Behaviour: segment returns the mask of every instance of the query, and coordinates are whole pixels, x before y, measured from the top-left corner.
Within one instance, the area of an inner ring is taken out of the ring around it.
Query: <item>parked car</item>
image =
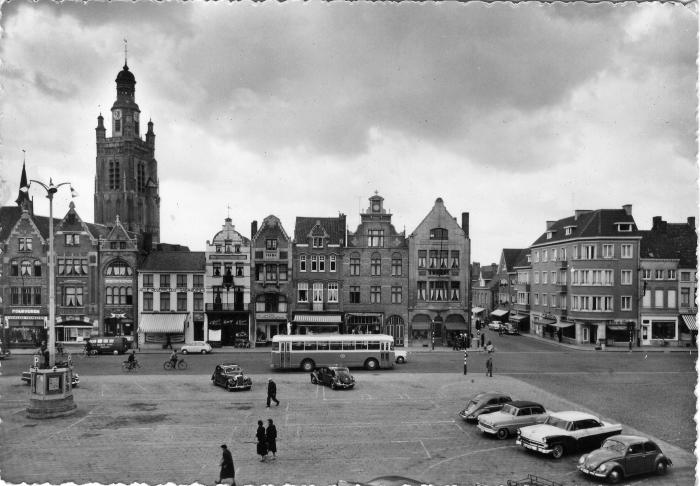
[[[338,480],[338,486],[422,486],[429,483],[409,478],[398,476],[382,476],[365,482]]]
[[[621,434],[622,425],[605,422],[590,414],[576,411],[554,412],[548,416],[544,423],[520,428],[516,443],[525,448],[545,454],[549,454],[554,458],[559,459],[566,453],[589,450],[600,447],[601,442],[611,436]]]
[[[190,344],[185,344],[180,347],[180,352],[184,354],[193,353],[197,353],[206,354],[211,353],[212,349],[211,345],[204,341],[195,341]]]
[[[503,333],[507,335],[520,335],[519,331],[518,326],[512,323],[508,322],[503,324]]]
[[[580,457],[578,464],[578,469],[585,474],[606,480],[612,483],[616,483],[629,476],[654,472],[664,475],[672,462],[660,449],[657,444],[645,437],[626,435],[616,435],[605,440],[600,448]]]
[[[483,414],[478,417],[478,427],[483,433],[495,435],[500,439],[506,439],[511,435],[515,435],[521,427],[533,425],[544,422],[548,415],[544,407],[539,403],[528,401],[514,401],[504,405],[502,410],[491,413]]]
[[[488,329],[490,330],[497,331],[501,330],[501,329],[503,325],[500,321],[492,321],[488,323]]]
[[[343,388],[348,389],[353,388],[355,384],[355,379],[350,373],[348,367],[334,366],[330,366],[326,367],[319,367],[311,372],[311,383],[329,386],[333,389]]]
[[[501,410],[506,403],[512,402],[512,398],[508,395],[498,392],[483,392],[476,395],[468,401],[465,408],[459,412],[459,416],[466,421],[477,421],[480,415],[495,412]]]
[[[90,340],[91,346],[100,354],[104,353],[115,354],[123,354],[129,349],[130,345],[126,337],[122,336],[107,337],[103,336],[96,337],[91,337]]]
[[[407,362],[407,354],[408,354],[406,350],[395,350],[395,362],[399,364],[403,364]]]
[[[222,386],[229,391],[251,390],[252,386],[252,380],[250,377],[246,376],[242,368],[236,363],[225,362],[216,366],[211,379],[214,385]]]

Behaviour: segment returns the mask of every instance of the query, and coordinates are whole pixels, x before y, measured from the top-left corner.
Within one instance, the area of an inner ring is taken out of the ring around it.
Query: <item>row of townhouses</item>
[[[507,320],[526,332],[568,343],[603,345],[670,345],[693,346],[696,338],[697,235],[694,216],[681,223],[668,223],[660,217],[653,217],[651,230],[639,230],[632,215],[632,206],[626,205],[619,209],[577,210],[572,216],[556,221],[547,221],[545,231],[526,249],[503,249],[498,263],[485,268],[475,267],[473,286],[474,315],[486,321],[490,319]]]

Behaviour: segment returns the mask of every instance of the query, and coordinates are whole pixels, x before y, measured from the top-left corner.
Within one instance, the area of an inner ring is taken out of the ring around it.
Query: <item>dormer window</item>
[[[546,239],[552,239],[553,235],[553,232],[552,231],[548,231],[546,234]]]
[[[572,235],[573,234],[573,230],[577,227],[575,226],[568,226],[566,227],[565,228],[565,235],[568,236]]]
[[[323,248],[323,237],[313,237],[312,240],[312,244],[313,248]]]
[[[232,241],[230,240],[225,240],[224,244],[225,246],[225,253],[231,253],[232,245]]]
[[[632,223],[616,223],[617,225],[618,232],[631,232],[633,228],[632,227]]]

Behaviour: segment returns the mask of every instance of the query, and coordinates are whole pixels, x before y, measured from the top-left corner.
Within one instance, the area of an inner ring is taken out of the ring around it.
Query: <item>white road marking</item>
[[[426,472],[446,462],[456,459],[473,455],[501,450],[518,447],[518,446],[514,445],[506,446],[487,449],[476,450],[463,454],[447,458],[436,463],[426,468],[425,471]]]
[[[419,441],[425,452],[428,458],[428,459],[432,459],[432,458],[429,452],[425,446],[422,440],[419,440]]]
[[[132,383],[134,384],[143,390],[143,391],[148,393],[150,391],[148,390],[144,387],[138,383],[136,382]]]

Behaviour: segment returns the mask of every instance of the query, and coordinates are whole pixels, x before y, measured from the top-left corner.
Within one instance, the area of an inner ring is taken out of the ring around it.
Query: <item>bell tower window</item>
[[[137,171],[137,183],[138,191],[143,192],[145,189],[145,183],[146,179],[145,174],[145,165],[142,161],[138,164]]]
[[[109,190],[118,190],[120,187],[120,182],[119,178],[120,172],[120,165],[119,161],[109,161]]]

